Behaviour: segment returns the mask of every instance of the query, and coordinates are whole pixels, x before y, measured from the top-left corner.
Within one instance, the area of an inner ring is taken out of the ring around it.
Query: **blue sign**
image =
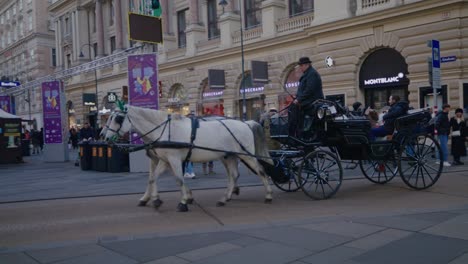
[[[433,68],[440,68],[440,44],[438,40],[433,40],[431,41],[432,53],[432,62]]]
[[[452,62],[457,60],[457,57],[455,56],[448,56],[446,57],[441,57],[441,63]]]
[[[20,82],[8,81],[1,81],[0,83],[0,87],[6,87],[10,88],[12,87],[16,87],[20,86]]]

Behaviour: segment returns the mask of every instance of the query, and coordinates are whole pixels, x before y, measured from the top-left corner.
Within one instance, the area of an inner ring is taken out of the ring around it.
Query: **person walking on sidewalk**
[[[215,174],[214,170],[213,172],[214,165],[213,161],[209,161],[207,164],[206,162],[202,164],[203,170],[204,175],[213,174]],[[207,171],[207,170],[207,165],[209,169],[209,171]]]
[[[189,161],[186,164],[184,178],[187,178],[194,179],[196,176],[193,170],[193,162]]]
[[[451,152],[454,158],[453,165],[463,165],[464,163],[460,161],[460,156],[466,156],[467,154],[465,143],[466,138],[468,135],[467,131],[466,124],[463,118],[463,109],[459,108],[455,112],[455,116],[450,119],[450,126],[452,131],[451,133],[452,139]]]
[[[450,130],[450,122],[448,116],[448,114],[450,110],[450,105],[448,104],[444,104],[441,112],[438,113],[436,118],[435,125],[438,135],[440,146],[442,150],[442,154],[443,166],[448,167],[452,165],[448,162],[448,137]]]

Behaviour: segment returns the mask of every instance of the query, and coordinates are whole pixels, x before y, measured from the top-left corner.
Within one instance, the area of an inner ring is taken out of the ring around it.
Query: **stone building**
[[[241,117],[245,97],[247,117],[256,119],[266,108],[283,108],[291,99],[289,94],[294,94],[300,74],[293,68],[301,56],[310,56],[314,66],[322,76],[325,96],[349,106],[357,100],[379,109],[385,104],[390,94],[397,94],[409,101],[414,108],[432,105],[432,90],[429,86],[427,58],[432,53],[426,42],[434,38],[440,41],[442,57],[455,56],[456,60],[442,64],[442,88],[439,92],[440,103],[447,102],[454,106],[468,107],[468,78],[465,72],[467,45],[467,2],[461,0],[227,0],[161,0],[164,43],[156,47],[148,44],[138,49],[139,53],[158,52],[159,76],[163,90],[160,109],[186,114],[193,109],[199,114],[218,114]],[[107,92],[113,91],[125,97],[127,82],[126,60],[118,59],[136,44],[128,40],[127,12],[140,10],[138,0],[57,0],[48,5],[56,30],[57,64],[60,71],[71,70],[64,80],[70,124],[81,124],[86,120],[94,123],[96,110],[83,105],[83,94],[97,94],[99,110],[112,106],[106,102]],[[267,65],[268,82],[252,80],[252,65]],[[216,87],[208,85],[209,69],[224,73],[224,84]],[[110,62],[94,71],[80,72],[78,65],[91,65],[104,60]]]
[[[29,82],[39,77],[48,75],[54,72],[55,64],[55,48],[54,35],[47,9],[48,0],[0,0],[0,78],[4,81],[10,82],[14,81],[20,84]],[[14,97],[16,105],[16,114],[26,119],[35,121],[33,123],[36,128],[42,127],[42,106],[40,98],[40,93],[38,89],[26,90]],[[3,90],[11,90],[16,89],[13,87],[2,87]]]

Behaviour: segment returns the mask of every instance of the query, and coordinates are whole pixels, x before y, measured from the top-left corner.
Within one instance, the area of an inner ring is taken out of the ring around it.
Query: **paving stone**
[[[23,253],[6,253],[4,254],[0,254],[0,263],[5,263],[24,264],[37,264],[40,263],[36,261],[29,256],[28,256]]]
[[[76,245],[72,246],[37,250],[27,251],[27,254],[31,256],[36,259],[42,263],[48,263],[55,262],[67,259],[88,255],[94,253],[103,252],[108,250],[96,244],[86,244],[84,245]]]
[[[412,233],[407,231],[392,229],[388,229],[382,231],[360,239],[348,243],[344,246],[368,250],[374,249],[385,245],[393,241],[398,240],[407,236],[411,235]]]
[[[252,245],[266,242],[265,240],[252,237],[244,236],[242,237],[234,240],[230,240],[229,243],[243,247]]]
[[[345,221],[340,221],[338,222],[332,222],[312,224],[297,226],[297,227],[329,233],[355,238],[359,238],[379,231],[385,229],[385,227],[379,227],[374,225],[370,225]]]
[[[407,217],[397,216],[386,216],[384,217],[379,217],[367,218],[359,219],[354,222],[357,222],[367,224],[373,224],[373,225],[386,227],[405,230],[412,231],[419,231],[434,225],[434,222],[423,220],[415,219]]]
[[[463,255],[459,257],[458,257],[447,264],[467,264],[468,262],[468,253],[467,253]]]
[[[322,252],[314,255],[303,258],[300,260],[307,263],[320,264],[339,264],[361,254],[365,252],[365,250],[354,248],[347,247],[343,246],[339,246]]]
[[[102,244],[105,247],[137,260],[141,262],[145,262],[170,256],[172,256],[211,245],[236,239],[241,237],[240,235],[232,232],[215,232],[213,233],[197,234],[168,237],[164,237],[114,242]]]
[[[164,258],[155,260],[148,262],[142,263],[145,264],[187,264],[191,262],[175,256],[170,256]]]
[[[137,264],[137,261],[127,257],[111,251],[102,251],[104,252],[99,252],[88,254],[90,255],[81,256],[69,259],[56,262],[53,262],[53,264],[100,264],[104,263],[121,264]]]
[[[451,219],[447,221],[424,230],[421,232],[437,235],[468,240],[468,214],[464,214]]]
[[[353,238],[326,233],[301,228],[287,227],[275,227],[271,228],[239,231],[242,233],[274,242],[282,243],[314,251],[320,251],[349,241]]]
[[[464,240],[419,233],[416,233],[409,236],[390,243],[383,247],[378,248],[351,259],[363,264],[372,264],[376,263],[383,264],[425,264],[429,263],[434,264],[445,264],[464,253],[468,248],[468,241]]]
[[[448,220],[458,216],[460,215],[459,213],[449,212],[431,212],[429,213],[411,214],[405,215],[401,215],[401,217],[405,217],[415,219],[432,222],[435,223],[440,223]]]
[[[311,252],[307,250],[282,244],[271,242],[267,242],[231,251],[227,253],[204,259],[193,263],[196,264],[240,264],[238,263],[247,264],[257,264],[261,263],[276,264],[284,264],[292,262],[311,254]]]
[[[228,252],[232,250],[241,248],[240,246],[224,242],[222,243],[212,245],[202,248],[182,253],[177,255],[178,257],[191,261],[195,261],[203,259],[209,257],[217,255]]]

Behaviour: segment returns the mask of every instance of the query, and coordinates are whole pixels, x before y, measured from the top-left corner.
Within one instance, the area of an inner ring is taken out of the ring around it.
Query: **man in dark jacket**
[[[409,106],[408,102],[400,101],[400,97],[397,95],[391,95],[389,98],[389,105],[391,106],[387,113],[383,117],[384,125],[376,128],[372,128],[371,132],[371,136],[374,140],[377,137],[382,137],[393,134],[395,126],[395,122],[396,118],[400,117],[406,114],[408,110]]]
[[[319,74],[311,65],[312,63],[308,57],[301,57],[298,62],[298,66],[303,73],[299,81],[298,89],[295,100],[294,100],[289,109],[289,119],[290,127],[289,131],[290,135],[300,137],[300,132],[302,129],[303,120],[305,114],[313,115],[313,102],[319,99],[323,99],[324,97],[321,78]]]
[[[89,123],[85,123],[83,128],[80,129],[80,139],[84,141],[91,140],[94,138],[94,130],[90,127]]]

